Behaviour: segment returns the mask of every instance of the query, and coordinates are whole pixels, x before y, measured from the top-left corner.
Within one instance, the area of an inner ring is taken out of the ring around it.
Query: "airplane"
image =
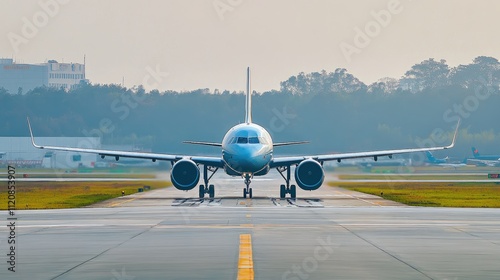
[[[489,166],[493,167],[496,166],[500,166],[500,155],[480,155],[479,150],[474,147],[472,147],[473,158],[467,160],[468,163],[474,164],[478,166]]]
[[[433,165],[436,165],[444,167],[450,167],[454,168],[463,167],[467,165],[465,162],[449,162],[449,157],[447,157],[440,159],[435,158],[431,152],[429,151],[424,152],[426,153],[428,160],[429,163]]]
[[[429,151],[427,151],[425,152],[429,163],[434,164],[440,164],[447,163],[449,158],[447,157],[440,159],[435,158],[431,152]]]
[[[500,155],[481,155],[478,150],[474,147],[471,147],[471,148],[473,155],[474,159],[481,160],[487,160],[496,161],[500,160]]]
[[[178,189],[184,191],[192,190],[197,186],[201,176],[203,181],[198,190],[199,198],[204,198],[207,193],[210,199],[215,197],[215,186],[209,183],[214,174],[221,168],[228,176],[241,176],[244,181],[243,198],[253,198],[252,189],[250,183],[254,176],[264,176],[272,169],[276,169],[284,179],[285,183],[280,185],[280,198],[284,199],[288,193],[292,199],[296,199],[296,185],[290,184],[291,178],[291,168],[294,167],[295,182],[301,189],[309,191],[316,190],[323,184],[324,176],[323,162],[328,161],[336,161],[340,163],[344,159],[367,158],[372,158],[376,161],[381,157],[387,156],[392,159],[392,155],[399,154],[449,149],[454,147],[460,120],[458,123],[451,144],[447,146],[423,148],[416,148],[359,152],[280,157],[274,155],[274,148],[282,146],[308,143],[304,141],[273,143],[271,136],[266,129],[252,121],[252,93],[250,85],[250,68],[247,68],[245,121],[229,129],[220,143],[193,141],[186,141],[184,143],[221,147],[221,156],[203,156],[181,155],[145,152],[135,152],[67,147],[55,146],[44,146],[36,144],[29,118],[27,120],[33,146],[39,149],[56,150],[83,153],[90,153],[99,154],[101,158],[114,157],[116,161],[123,157],[127,158],[148,159],[154,162],[158,160],[170,161],[172,165],[170,176],[172,184]]]

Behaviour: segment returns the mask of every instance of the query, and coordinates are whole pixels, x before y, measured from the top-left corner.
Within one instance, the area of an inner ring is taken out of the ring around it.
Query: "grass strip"
[[[492,208],[500,208],[500,185],[493,183],[449,183],[415,182],[395,183],[397,182],[377,183],[339,182],[329,182],[328,185],[380,196],[386,199],[413,206],[451,207]]]
[[[484,180],[488,179],[488,175],[476,175],[460,174],[452,175],[448,174],[444,175],[436,174],[424,174],[426,175],[418,174],[382,174],[378,175],[366,174],[342,174],[337,176],[339,180]]]
[[[143,180],[145,181],[95,182],[17,182],[16,187],[16,210],[31,209],[51,209],[74,208],[82,207],[113,198],[121,196],[123,191],[128,195],[138,192],[139,187],[144,189],[144,186],[149,186],[151,190],[170,186],[171,182]],[[7,210],[7,187],[2,187],[0,193],[0,210]]]

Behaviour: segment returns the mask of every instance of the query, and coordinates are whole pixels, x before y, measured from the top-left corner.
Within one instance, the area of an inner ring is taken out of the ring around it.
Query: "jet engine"
[[[176,162],[173,166],[171,172],[171,181],[177,189],[186,191],[193,189],[197,185],[200,178],[200,172],[198,166],[191,160],[187,159],[183,159]]]
[[[295,178],[296,182],[301,189],[310,191],[318,189],[322,184],[324,180],[324,171],[321,165],[317,161],[310,159],[301,162],[295,169]]]

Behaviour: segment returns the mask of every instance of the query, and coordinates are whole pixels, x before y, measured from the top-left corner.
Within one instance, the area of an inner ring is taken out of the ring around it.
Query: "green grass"
[[[73,208],[82,207],[113,198],[121,196],[122,190],[127,195],[136,193],[140,187],[149,186],[154,189],[170,186],[170,182],[145,180],[141,181],[99,182],[16,182],[16,209],[20,210],[27,209],[50,209]],[[0,194],[0,209],[3,210],[7,209],[7,199],[8,199],[6,183],[1,189]]]
[[[471,207],[500,208],[500,185],[493,183],[432,183],[420,182],[394,183],[390,182],[386,183],[369,183],[347,182],[329,182],[328,185],[341,187],[347,189],[375,195],[394,201],[413,206],[452,207]]]
[[[132,173],[101,173],[97,174],[93,173],[39,173],[35,174],[27,173],[21,173],[20,175],[26,178],[32,178],[30,177],[41,178],[126,178],[149,179],[153,179],[157,176],[154,174]]]
[[[393,174],[382,174],[378,175],[372,174],[346,174],[338,175],[338,180],[386,180],[384,179],[391,180],[484,180],[488,179],[488,175],[477,175],[459,174],[453,175],[429,174]]]

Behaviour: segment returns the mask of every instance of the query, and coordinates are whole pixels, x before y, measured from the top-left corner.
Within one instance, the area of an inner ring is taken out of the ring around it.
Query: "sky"
[[[500,37],[497,29],[500,24],[500,1],[492,0],[398,0],[144,0],[0,0],[0,35],[0,57],[13,58],[19,63],[42,63],[52,59],[62,62],[82,63],[86,56],[86,76],[93,83],[122,84],[128,87],[143,84],[147,90],[151,89],[185,91],[203,88],[236,91],[243,91],[245,87],[245,74],[247,65],[252,68],[252,89],[259,92],[280,88],[280,82],[294,75],[324,70],[332,72],[337,68],[344,68],[368,85],[384,77],[400,78],[413,65],[429,58],[445,59],[451,67],[471,63],[474,58],[482,55],[500,58]]]

